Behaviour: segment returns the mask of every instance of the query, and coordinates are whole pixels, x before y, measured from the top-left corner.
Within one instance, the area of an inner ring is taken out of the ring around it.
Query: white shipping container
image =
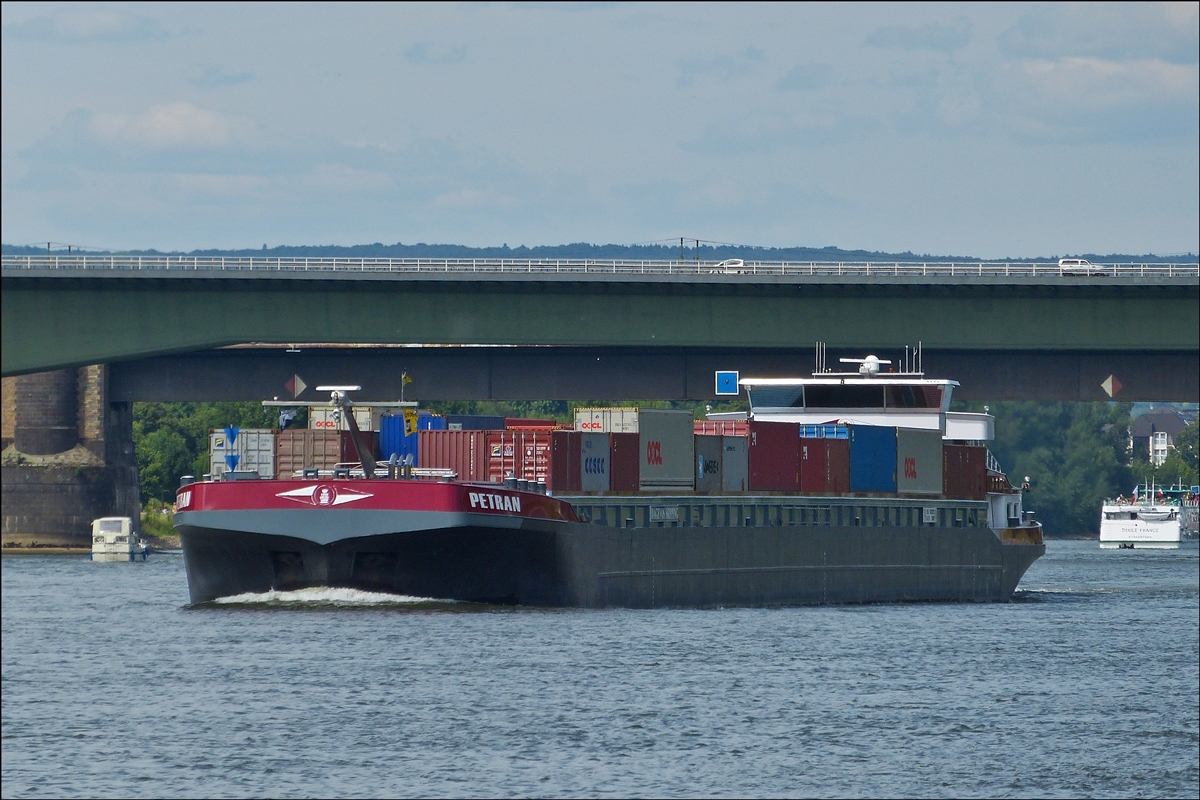
[[[639,409],[634,407],[606,407],[602,408],[575,408],[575,430],[587,433],[639,433],[638,419]]]
[[[637,421],[639,429],[641,452],[639,483],[640,489],[647,490],[695,488],[693,415],[689,410],[639,409]]]
[[[349,427],[344,410],[340,410],[330,406],[310,406],[308,412],[310,429],[348,431]],[[354,406],[353,411],[355,419],[360,431],[373,431],[378,429],[379,414],[374,413],[372,408],[367,406]],[[335,422],[335,411],[340,411],[339,419]]]
[[[261,478],[272,479],[275,475],[275,433],[270,429],[240,429],[235,439],[230,440],[224,429],[210,431],[210,472],[214,477],[230,471],[230,456],[236,457],[236,464],[234,468],[238,471],[256,471]]]

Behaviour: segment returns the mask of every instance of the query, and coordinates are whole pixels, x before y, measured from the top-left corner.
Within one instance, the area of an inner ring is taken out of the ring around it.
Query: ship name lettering
[[[515,496],[508,496],[498,494],[469,492],[469,499],[472,508],[491,509],[520,513],[520,498]]]

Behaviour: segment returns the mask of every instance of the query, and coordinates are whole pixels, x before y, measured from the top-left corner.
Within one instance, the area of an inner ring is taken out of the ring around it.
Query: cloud
[[[39,164],[33,166],[24,176],[7,184],[11,188],[38,191],[71,191],[81,188],[85,185],[76,169],[48,164]]]
[[[219,64],[207,64],[202,66],[200,75],[192,81],[194,86],[205,89],[215,89],[238,85],[255,79],[253,73],[245,72],[230,74]]]
[[[1069,57],[1089,57],[1110,60],[1156,59],[1178,64],[1196,64],[1200,59],[1200,28],[1198,24],[1198,6],[1194,3],[1144,3],[1132,4],[1043,5],[1020,17],[1017,23],[1000,34],[998,41],[1002,52],[1010,57],[1054,59]]]
[[[764,53],[756,48],[749,46],[742,51],[731,56],[719,56],[708,59],[692,59],[680,61],[678,65],[679,73],[676,83],[678,88],[686,88],[694,85],[698,77],[711,75],[724,82],[728,82],[747,75],[754,71],[758,63],[764,61]]]
[[[49,42],[70,44],[112,42],[123,43],[147,41],[160,41],[168,38],[168,33],[159,21],[152,18],[110,9],[86,7],[66,11],[52,16],[42,16],[3,26],[2,35],[5,41]]]
[[[178,102],[173,104],[155,107],[142,114],[93,114],[89,121],[90,132],[99,140],[115,144],[131,143],[160,149],[196,147],[207,148],[224,146],[249,134],[254,127],[249,121],[210,110],[202,109],[186,102]]]
[[[866,39],[864,43],[877,47],[915,51],[920,50],[929,50],[947,53],[952,52],[965,46],[970,41],[971,25],[964,20],[959,20],[955,26],[937,25],[933,24],[916,27],[890,26],[876,28]]]
[[[407,61],[411,63],[435,63],[439,64],[460,63],[466,60],[467,50],[465,45],[450,47],[438,45],[427,42],[418,42],[406,49],[404,54]]]
[[[777,88],[784,91],[802,91],[819,89],[830,83],[831,68],[825,64],[815,65],[798,65],[777,81]]]

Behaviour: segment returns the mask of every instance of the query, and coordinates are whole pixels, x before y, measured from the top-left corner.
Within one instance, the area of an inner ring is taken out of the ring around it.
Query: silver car
[[[1101,266],[1091,264],[1087,259],[1073,258],[1060,258],[1058,263],[1060,274],[1066,276],[1082,276],[1103,275],[1107,274],[1105,268]]]

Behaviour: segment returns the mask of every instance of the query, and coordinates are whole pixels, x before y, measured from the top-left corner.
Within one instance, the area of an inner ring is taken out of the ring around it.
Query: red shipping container
[[[808,493],[849,493],[849,441],[845,439],[800,438],[800,447],[801,491]]]
[[[347,463],[360,463],[360,457],[353,441],[353,435],[351,431],[347,430],[338,432],[340,436],[340,461]],[[360,440],[364,446],[368,447],[373,457],[377,457],[378,451],[378,432],[372,431],[360,431]]]
[[[694,435],[715,435],[748,436],[749,420],[694,420]]]
[[[504,431],[487,432],[487,479],[493,482],[501,482],[510,475],[520,480],[547,482],[550,474],[550,453],[553,432],[547,429],[524,429]]]
[[[985,499],[987,492],[987,452],[986,447],[944,444],[943,449],[943,493],[947,498],[966,499]]]
[[[454,469],[459,480],[483,482],[487,480],[488,461],[485,436],[487,432],[471,430],[418,430],[418,461],[421,468]]]
[[[635,492],[639,491],[640,469],[640,433],[610,433],[610,483],[612,492]]]
[[[555,419],[510,418],[505,418],[505,427],[507,430],[520,429],[553,429],[559,426]],[[567,426],[571,429],[574,427]]]
[[[573,431],[553,431],[550,435],[550,458],[547,483],[547,491],[562,493],[581,490],[581,469],[580,434]]]
[[[752,491],[799,491],[801,478],[799,424],[749,421],[748,460],[748,489]]]

